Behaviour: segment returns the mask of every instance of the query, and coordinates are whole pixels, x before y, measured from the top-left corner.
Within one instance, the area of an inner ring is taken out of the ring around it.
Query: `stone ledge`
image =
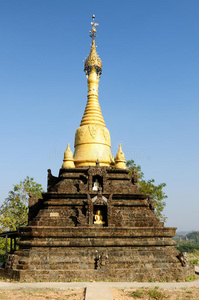
[[[102,239],[98,238],[68,238],[64,240],[62,239],[51,239],[45,238],[43,239],[36,239],[20,241],[19,240],[18,245],[25,247],[96,247],[111,247],[118,246],[122,247],[131,246],[138,246],[142,247],[151,246],[173,246],[177,243],[173,241],[168,239],[169,240],[158,240],[139,238],[141,239],[119,238],[121,239],[111,238]]]
[[[19,230],[20,237],[72,237],[81,238],[85,237],[89,238],[104,237],[102,238],[109,237],[125,237],[129,238],[150,237],[173,237],[175,234],[176,228],[172,227],[161,227],[157,228],[151,227],[111,227],[95,228],[97,227],[63,227],[41,226],[28,226],[24,227],[20,227]]]

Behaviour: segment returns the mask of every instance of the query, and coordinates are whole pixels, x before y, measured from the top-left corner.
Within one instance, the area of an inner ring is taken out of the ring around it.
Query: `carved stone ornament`
[[[100,169],[99,164],[95,164],[97,165],[94,167],[89,167],[88,174],[93,176],[97,175],[102,176],[106,176],[107,174],[107,173],[106,169],[101,168]]]
[[[187,256],[186,252],[182,252],[184,253],[181,253],[177,256],[181,263],[183,267],[184,267],[189,264],[189,260]]]
[[[87,223],[87,218],[82,212],[80,208],[78,208],[78,211],[77,222],[82,225],[87,225],[88,221]]]
[[[108,201],[107,198],[101,195],[98,195],[93,198],[91,200],[94,205],[107,205]]]
[[[155,207],[154,200],[151,199],[153,198],[149,197],[148,201],[150,209],[154,211]]]
[[[122,225],[123,219],[123,215],[121,211],[120,211],[116,214],[115,219],[116,226],[117,225]]]
[[[96,255],[95,261],[96,265],[96,269],[101,269],[105,268],[108,264],[109,262],[108,258],[108,254],[104,253],[102,254]]]

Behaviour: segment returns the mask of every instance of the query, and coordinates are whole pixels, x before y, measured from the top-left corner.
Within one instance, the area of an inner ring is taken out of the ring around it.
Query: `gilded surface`
[[[125,169],[127,168],[126,165],[125,157],[121,147],[121,144],[119,144],[119,148],[118,152],[116,156],[115,163],[115,168],[121,169]]]
[[[75,146],[79,144],[80,142],[84,140],[84,136],[86,132],[87,128],[87,126],[82,126],[78,128],[75,135]]]
[[[100,69],[101,71],[102,69],[102,62],[97,53],[95,44],[95,40],[93,40],[92,43],[91,50],[89,55],[86,61],[85,62],[85,71],[86,71],[92,66],[94,66]]]
[[[89,132],[92,138],[95,139],[96,139],[97,131],[97,129],[95,125],[88,125]]]
[[[103,126],[92,124],[94,125],[89,124],[91,125],[87,125],[81,126],[77,129],[75,137],[75,147],[78,145],[88,143],[97,143],[106,145],[110,147],[111,147],[110,135],[108,129],[105,127],[101,127]]]
[[[98,99],[98,94],[99,78],[101,74],[102,68],[102,62],[97,53],[95,44],[96,30],[97,23],[95,23],[93,18],[91,33],[92,43],[90,53],[85,63],[85,70],[87,78],[88,88],[87,104],[81,122],[80,127],[77,129],[75,137],[75,144],[74,161],[76,167],[83,166],[95,166],[97,160],[99,160],[100,166],[110,166],[113,162],[113,158],[111,152],[111,145],[110,134],[105,124]]]
[[[64,154],[64,158],[62,168],[73,168],[75,167],[74,163],[73,154],[70,148],[70,147],[68,143],[67,148]]]

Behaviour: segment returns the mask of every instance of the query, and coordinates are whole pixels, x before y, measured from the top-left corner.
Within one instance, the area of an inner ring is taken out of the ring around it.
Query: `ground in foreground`
[[[165,300],[163,299],[178,300],[198,300],[199,298],[199,288],[185,288],[165,289],[161,289],[157,287],[152,289],[148,288],[132,289],[125,289],[121,290],[116,288],[112,288],[111,290],[113,297],[114,300],[123,300],[140,299],[144,300],[155,299],[159,300],[160,299]]]
[[[36,289],[32,290],[0,290],[0,299],[7,300],[11,300],[16,299],[14,300],[19,300],[23,299],[24,300],[43,300],[47,299],[60,300],[66,300],[64,299],[71,300],[84,300],[85,298],[85,289],[71,289],[65,290],[45,289]]]

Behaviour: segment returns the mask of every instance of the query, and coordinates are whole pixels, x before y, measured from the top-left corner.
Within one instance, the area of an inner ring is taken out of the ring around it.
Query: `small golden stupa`
[[[96,48],[95,42],[96,32],[96,28],[99,24],[95,23],[95,15],[93,15],[93,22],[91,22],[92,27],[90,31],[90,36],[92,39],[92,43],[90,53],[88,57],[85,62],[84,69],[87,79],[88,87],[87,104],[81,122],[80,126],[77,130],[75,136],[75,142],[74,161],[75,167],[91,166],[95,166],[98,159],[100,166],[106,166],[110,167],[115,165],[114,158],[111,153],[111,143],[110,134],[105,124],[98,99],[98,93],[99,79],[101,75],[102,71],[102,62],[97,53]],[[122,161],[117,163],[116,168],[126,168],[125,161],[123,158]],[[71,167],[73,162],[64,161],[62,168]]]
[[[126,166],[125,156],[122,150],[121,144],[119,144],[119,148],[118,152],[116,156],[115,163],[115,168],[124,169],[128,168]]]
[[[68,143],[66,151],[64,153],[64,158],[62,168],[75,168],[74,160],[73,158],[73,154],[70,148],[70,147],[69,143]]]

